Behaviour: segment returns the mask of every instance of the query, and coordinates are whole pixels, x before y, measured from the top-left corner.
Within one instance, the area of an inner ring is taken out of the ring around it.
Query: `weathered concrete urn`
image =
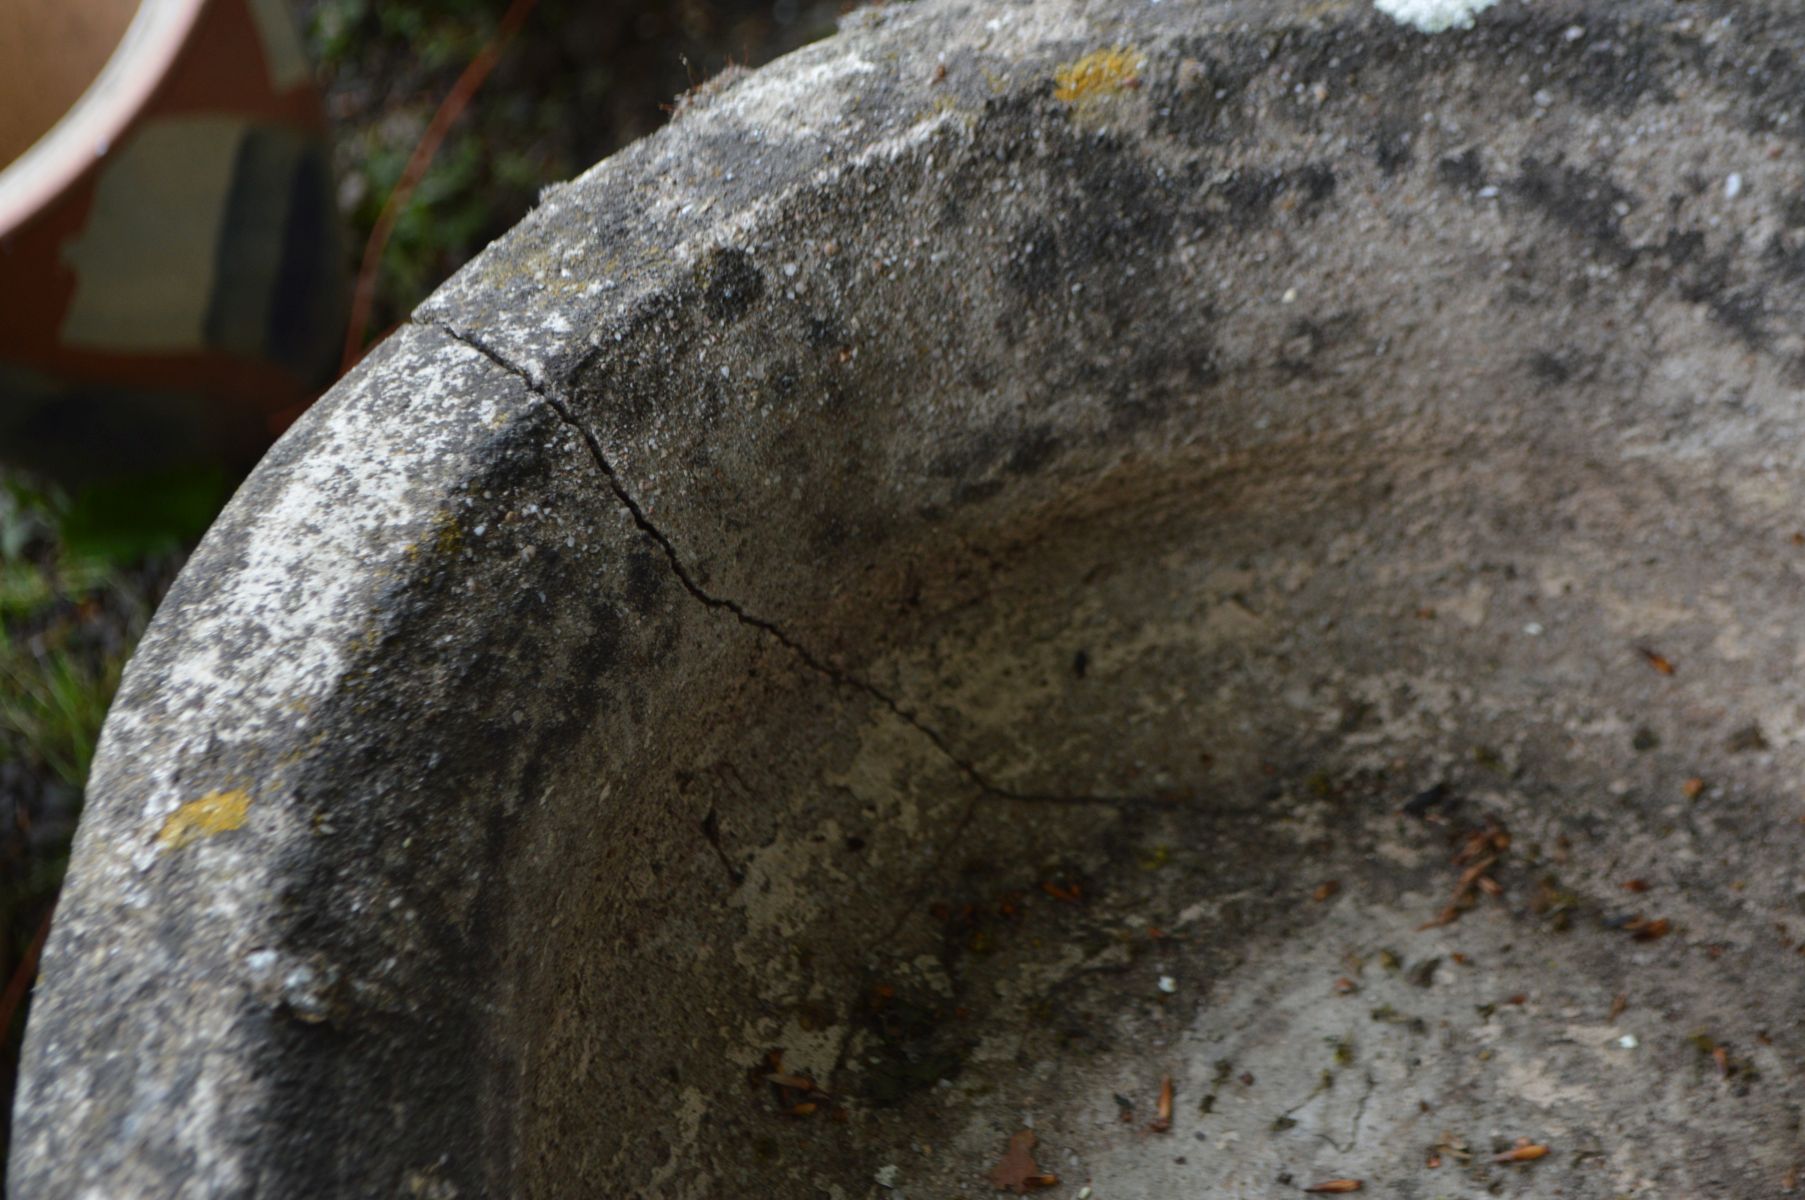
[[[1805,18],[1786,5],[1507,2],[1432,36],[1353,3],[924,3],[855,12],[836,38],[695,96],[669,128],[567,185],[445,288],[276,447],[213,530],[156,619],[111,716],[29,1035],[11,1178],[18,1197],[980,1197],[1029,1173],[1058,1176],[1050,1196],[1272,1196],[1343,1178],[1379,1195],[1757,1196],[1778,1194],[1804,1154],[1805,862],[1805,537]],[[1032,1126],[1034,1167],[991,1176],[1013,1134]]]

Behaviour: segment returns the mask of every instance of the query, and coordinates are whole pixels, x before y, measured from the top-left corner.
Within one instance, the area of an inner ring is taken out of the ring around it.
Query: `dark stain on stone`
[[[1763,319],[1767,307],[1763,288],[1755,284],[1733,287],[1736,259],[1731,251],[1709,252],[1703,235],[1694,231],[1670,236],[1663,245],[1673,267],[1673,280],[1677,293],[1686,302],[1704,305],[1712,319],[1733,333],[1747,346],[1756,349],[1766,344],[1767,334]],[[1793,265],[1784,258],[1776,260],[1770,256],[1766,262],[1770,275],[1786,278]]]
[[[1786,234],[1775,234],[1768,243],[1762,255],[1763,265],[1774,275],[1792,284],[1805,280],[1805,241]]]
[[[1765,299],[1760,287],[1751,285],[1740,289],[1720,292],[1708,300],[1709,311],[1714,320],[1735,334],[1748,348],[1757,349],[1766,344],[1767,336],[1763,320],[1766,309]]]
[[[1698,230],[1672,231],[1663,243],[1662,250],[1669,262],[1677,266],[1687,264],[1699,258],[1706,246],[1704,234]]]
[[[666,584],[670,569],[661,555],[649,547],[639,547],[628,555],[626,578],[623,593],[629,605],[638,613],[645,615],[653,611]]]
[[[1289,323],[1285,332],[1285,340],[1281,343],[1278,364],[1281,370],[1293,377],[1316,374],[1316,358],[1326,349],[1345,340],[1358,324],[1354,313],[1335,313],[1322,319],[1296,318]]]
[[[963,483],[955,488],[952,499],[955,505],[965,505],[991,499],[1003,491],[1005,484],[1001,479],[986,479]]]
[[[1437,177],[1444,185],[1469,190],[1476,190],[1485,184],[1485,169],[1476,147],[1468,147],[1459,154],[1444,157],[1437,161]]]
[[[1291,169],[1247,169],[1235,171],[1215,189],[1215,194],[1225,206],[1227,222],[1236,229],[1254,228],[1269,221],[1274,207],[1285,197],[1294,197],[1293,210],[1304,216],[1312,215],[1336,191],[1337,179],[1332,167],[1325,163],[1313,163]]]
[[[625,647],[624,621],[619,610],[612,601],[604,598],[591,603],[589,614],[591,628],[588,638],[577,644],[573,679],[585,681],[598,681],[621,664]],[[575,707],[593,707],[593,705],[579,705]]]
[[[1739,83],[1752,103],[1746,117],[1746,127],[1754,133],[1777,133],[1797,139],[1802,136],[1796,116],[1801,98],[1805,96],[1805,72],[1801,72],[1797,58],[1782,46],[1771,46],[1758,63],[1716,63],[1719,77]],[[1751,28],[1744,32],[1751,44],[1761,44],[1762,36]]]
[[[809,348],[816,351],[839,348],[847,343],[846,333],[838,321],[830,315],[815,315],[808,319],[805,332],[806,341]]]
[[[703,301],[709,316],[718,322],[731,323],[743,316],[764,295],[765,283],[763,276],[753,264],[751,256],[739,248],[725,247],[715,252],[707,268],[707,281],[703,290]]]
[[[1395,175],[1414,161],[1414,130],[1411,123],[1402,118],[1393,118],[1381,123],[1373,138],[1373,159],[1381,172],[1388,177]]]
[[[1334,194],[1337,184],[1336,174],[1326,162],[1308,163],[1292,172],[1290,178],[1291,186],[1301,193],[1306,204],[1313,207],[1322,203]]]
[[[1248,81],[1264,64],[1238,64],[1213,52],[1221,47],[1208,40],[1180,39],[1173,48],[1179,59],[1174,69],[1157,77],[1146,91],[1152,111],[1151,128],[1155,133],[1195,147],[1228,142],[1243,119],[1243,96]]]
[[[1589,108],[1625,115],[1650,95],[1663,102],[1670,97],[1664,81],[1673,77],[1684,49],[1682,40],[1663,37],[1644,23],[1605,19],[1588,14],[1583,37],[1569,38],[1566,34],[1568,23],[1560,19],[1538,21],[1536,51],[1548,78],[1558,79],[1570,97]]]
[[[1311,373],[1311,362],[1323,345],[1323,329],[1316,322],[1306,319],[1298,319],[1291,322],[1286,331],[1286,338],[1280,347],[1279,366],[1288,374],[1295,377]]]
[[[1559,159],[1547,161],[1528,155],[1523,159],[1519,176],[1509,185],[1512,194],[1555,224],[1576,236],[1601,256],[1621,267],[1633,264],[1637,254],[1623,233],[1618,206],[1635,207],[1634,197],[1612,181],[1602,169],[1575,167]]]
[[[1100,396],[1109,416],[1109,429],[1116,434],[1152,426],[1196,399],[1197,395],[1220,381],[1223,373],[1216,359],[1216,347],[1206,334],[1199,334],[1178,346],[1156,347],[1141,345],[1113,359],[1080,363],[1062,373],[1061,388],[1078,394]]]
[[[823,557],[832,557],[858,542],[858,530],[856,522],[837,507],[824,512],[809,531],[809,545],[816,554]]]
[[[1007,270],[1009,281],[1022,291],[1047,292],[1056,285],[1060,272],[1057,236],[1052,225],[1042,220],[1027,226],[1016,238],[1008,260]]]
[[[1527,367],[1532,377],[1539,383],[1549,386],[1559,386],[1569,381],[1574,373],[1573,368],[1561,354],[1545,350],[1532,353],[1528,361]]]
[[[1181,199],[1170,182],[1160,179],[1141,156],[1128,151],[1118,140],[1066,131],[1058,148],[1062,153],[1047,177],[1048,206],[1058,219],[1040,218],[1025,223],[1015,237],[1005,276],[1014,287],[1038,300],[1064,303],[1072,297],[1069,284],[1080,279],[1086,269],[1100,263],[1120,264],[1159,251],[1168,244]],[[1081,302],[1087,305],[1106,303],[1106,298],[1094,294]]]
[[[927,470],[931,476],[942,479],[955,480],[983,473],[993,459],[994,433],[986,430],[963,439],[950,439],[928,463]]]
[[[954,1003],[938,996],[891,987],[880,993],[874,985],[863,988],[864,1002],[852,1005],[852,1016],[869,1046],[859,1073],[861,1090],[866,1103],[879,1108],[900,1104],[914,1094],[934,1087],[943,1079],[958,1078],[967,1048],[957,1040]],[[968,936],[972,945],[982,945],[976,932]]]
[[[1796,190],[1785,197],[1780,206],[1780,213],[1789,229],[1805,229],[1805,190]]]
[[[1035,425],[1022,432],[1015,442],[1007,462],[1007,467],[1012,473],[1020,475],[1031,474],[1038,470],[1054,457],[1060,446],[1060,440],[1050,427],[1043,425]]]
[[[592,406],[605,412],[620,433],[630,433],[640,427],[669,398],[666,388],[671,364],[690,345],[698,320],[695,289],[687,285],[659,291],[637,306],[627,319],[619,339],[600,343],[584,353],[572,369],[570,387],[579,412]]]

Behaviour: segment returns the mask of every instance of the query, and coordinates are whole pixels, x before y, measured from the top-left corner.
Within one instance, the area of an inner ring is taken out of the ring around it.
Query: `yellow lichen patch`
[[[1072,62],[1061,65],[1055,72],[1055,99],[1071,104],[1090,97],[1112,94],[1138,87],[1142,56],[1131,49],[1119,47],[1094,51]]]
[[[180,849],[200,839],[239,829],[246,822],[250,798],[244,789],[233,789],[228,791],[214,791],[181,806],[166,819],[157,835],[158,844],[169,850]]]

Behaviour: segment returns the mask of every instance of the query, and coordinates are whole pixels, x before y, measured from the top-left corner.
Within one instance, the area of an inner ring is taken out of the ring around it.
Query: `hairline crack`
[[[749,612],[736,601],[710,593],[695,580],[671,539],[655,525],[622,481],[589,426],[577,417],[566,399],[475,336],[437,319],[419,324],[437,330],[475,352],[520,381],[529,392],[547,404],[558,418],[579,436],[610,490],[641,534],[658,547],[679,584],[697,602],[773,639],[806,667],[834,684],[862,692],[923,736],[939,754],[971,782],[983,797],[998,800],[1059,805],[1171,808],[1176,799],[1154,795],[1097,795],[1027,792],[997,784],[969,760],[955,751],[947,737],[885,690],[859,676],[832,666],[772,621]]]

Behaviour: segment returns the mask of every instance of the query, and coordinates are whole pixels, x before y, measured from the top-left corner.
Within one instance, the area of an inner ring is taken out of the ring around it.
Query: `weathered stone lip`
[[[1425,39],[1357,6],[921,4],[855,13],[842,35],[702,97],[669,128],[562,188],[430,301],[279,444],[210,534],[152,626],[109,719],[29,1038],[11,1174],[18,1195],[740,1195],[753,1193],[974,1190],[1027,1117],[1067,1187],[1214,1194],[1358,1176],[1374,1191],[1422,1186],[1430,1149],[1466,1184],[1699,1193],[1771,1189],[1796,1149],[1798,768],[1798,508],[1794,122],[1779,119],[1805,28],[1778,8],[1503,4],[1468,30]],[[1471,863],[1448,859],[1488,819],[1512,835],[1458,921],[1428,928]],[[1147,1132],[1142,1115],[1169,1074],[1180,1102],[1170,1131]],[[1528,1168],[1489,1161],[1522,1135],[1556,1148]],[[1397,810],[1445,780],[1442,826]]]

